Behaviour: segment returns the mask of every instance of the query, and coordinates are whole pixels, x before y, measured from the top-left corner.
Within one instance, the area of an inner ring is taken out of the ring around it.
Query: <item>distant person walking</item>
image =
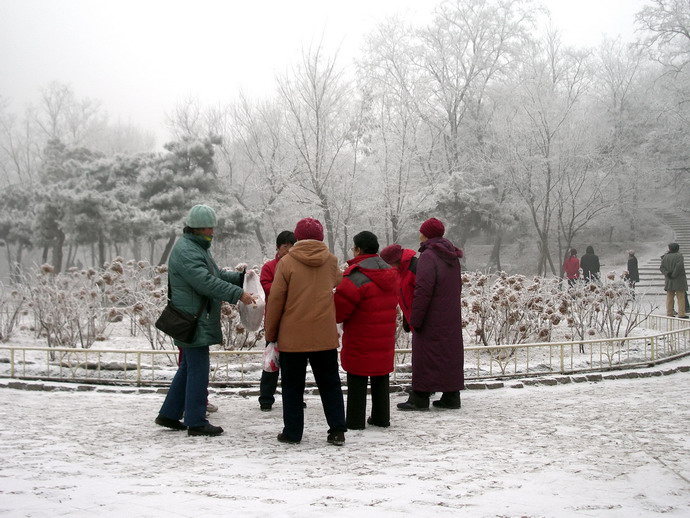
[[[600,264],[598,256],[596,255],[592,246],[587,246],[586,252],[582,257],[580,261],[580,268],[582,272],[583,279],[587,282],[598,281],[600,278]]]
[[[406,411],[425,410],[429,408],[429,399],[432,392],[442,392],[441,398],[433,403],[436,408],[457,409],[461,408],[460,390],[464,389],[464,353],[461,320],[461,271],[459,259],[463,256],[463,252],[454,246],[449,240],[444,238],[445,228],[442,222],[435,218],[429,218],[420,227],[420,255],[417,265],[416,284],[412,306],[410,325],[414,331],[412,337],[412,389],[406,402],[397,405],[400,410]]]
[[[348,266],[343,275],[343,280],[335,290],[336,321],[343,323],[341,358],[343,368],[347,373],[347,388],[346,421],[348,429],[365,429],[365,419],[368,424],[383,427],[390,427],[390,413],[389,376],[394,367],[398,280],[396,271],[377,255],[379,245],[377,237],[371,232],[363,231],[354,236],[353,259],[348,260]],[[372,408],[370,418],[366,419],[367,382],[371,385]]]
[[[575,248],[571,248],[568,253],[568,257],[564,260],[563,269],[568,281],[570,287],[574,286],[579,278],[580,262],[577,256],[577,251]]]
[[[670,243],[668,246],[668,252],[662,256],[660,271],[665,275],[666,306],[667,316],[673,316],[674,312],[674,298],[677,302],[678,307],[677,316],[680,318],[688,318],[686,314],[685,295],[688,288],[684,263],[684,257],[679,251],[679,243]]]
[[[634,250],[628,250],[627,272],[626,279],[633,290],[636,284],[640,281],[639,275],[638,262]]]
[[[181,240],[177,240],[170,254],[168,276],[171,289],[171,303],[180,310],[194,315],[205,305],[199,318],[195,335],[190,343],[173,341],[184,353],[155,423],[174,430],[188,430],[188,435],[216,436],[224,432],[221,427],[212,425],[206,420],[207,392],[209,377],[209,346],[223,342],[220,320],[221,302],[226,301],[235,304],[240,300],[246,304],[253,304],[254,298],[242,289],[243,273],[219,270],[211,255],[210,249],[217,220],[215,210],[205,205],[196,205],[189,211]],[[184,416],[184,424],[180,421]]]
[[[399,279],[397,296],[398,298],[398,304],[402,312],[403,318],[403,328],[408,334],[411,330],[409,324],[411,317],[412,304],[416,280],[417,263],[416,250],[404,249],[398,244],[392,244],[381,250],[380,257],[388,264],[395,269]]]
[[[336,325],[333,291],[343,278],[337,259],[323,242],[323,227],[317,219],[305,218],[297,223],[294,233],[297,242],[278,263],[268,299],[265,321],[265,336],[267,342],[277,342],[280,355],[280,364],[284,428],[277,438],[279,442],[294,444],[299,443],[303,437],[304,421],[303,398],[306,378],[307,366],[311,366],[329,428],[326,442],[336,445],[344,445],[346,429],[344,402],[338,364],[338,333]]]

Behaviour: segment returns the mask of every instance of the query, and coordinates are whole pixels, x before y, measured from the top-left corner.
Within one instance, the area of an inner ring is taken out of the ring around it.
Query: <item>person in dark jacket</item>
[[[274,259],[265,263],[262,268],[260,275],[260,282],[264,290],[266,302],[268,300],[277,265],[281,258],[288,254],[291,247],[296,243],[296,239],[292,231],[285,230],[279,233],[276,239],[276,254]],[[279,378],[279,371],[273,372],[262,371],[260,386],[259,404],[262,411],[270,411],[275,400],[275,394]]]
[[[632,289],[635,289],[635,284],[640,281],[639,274],[638,261],[635,255],[635,250],[628,250],[627,272],[625,277],[629,284]]]
[[[599,280],[600,276],[600,264],[598,256],[594,254],[594,250],[592,246],[587,246],[585,253],[580,260],[580,268],[582,271],[582,275],[585,282],[590,282]]]
[[[683,256],[679,251],[679,243],[670,243],[668,246],[668,252],[662,256],[660,271],[665,275],[666,306],[667,316],[671,317],[674,313],[674,298],[677,302],[678,308],[677,314],[678,318],[687,318],[686,312],[685,297],[688,288]]]
[[[175,345],[185,351],[155,423],[174,430],[188,430],[188,435],[216,436],[224,432],[221,427],[212,425],[206,420],[206,404],[209,375],[209,345],[222,343],[222,333],[220,321],[221,301],[225,300],[233,304],[240,300],[248,305],[254,302],[252,295],[242,290],[243,273],[220,270],[211,256],[210,249],[217,220],[215,210],[205,205],[196,205],[189,211],[182,237],[174,244],[168,263],[168,274],[171,290],[171,303],[180,310],[195,315],[202,304],[206,306],[198,320],[196,332],[191,343],[185,343],[175,340]],[[184,416],[184,423],[180,421]]]
[[[412,390],[407,401],[397,405],[400,410],[425,410],[429,408],[429,397],[432,392],[442,392],[441,398],[433,403],[436,408],[457,409],[461,407],[460,390],[464,389],[464,354],[461,321],[461,272],[459,260],[464,253],[443,237],[445,230],[443,223],[435,218],[429,218],[420,227],[420,255],[417,265],[416,284],[412,306],[410,325],[414,331],[412,337]]]
[[[397,272],[399,281],[398,286],[398,304],[401,310],[403,317],[403,327],[406,332],[410,332],[410,328],[409,323],[411,316],[412,303],[416,281],[416,271],[418,258],[416,256],[416,251],[409,249],[404,249],[398,244],[393,244],[384,248],[379,256]]]
[[[369,378],[371,386],[372,410],[367,424],[383,427],[390,427],[389,375],[394,369],[395,336],[397,311],[397,273],[377,255],[379,247],[377,237],[369,231],[363,231],[354,236],[353,259],[349,260],[341,282],[335,290],[336,321],[343,324],[341,363],[347,374],[347,385],[346,422],[348,429],[365,429],[367,386]]]

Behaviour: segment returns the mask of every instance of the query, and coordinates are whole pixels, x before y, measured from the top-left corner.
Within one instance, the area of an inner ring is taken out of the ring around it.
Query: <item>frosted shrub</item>
[[[174,349],[173,340],[156,328],[155,323],[167,303],[167,265],[151,266],[147,261],[129,261],[125,266],[120,282],[116,283],[121,291],[120,295],[124,306],[124,312],[129,318],[131,334],[135,336],[139,333],[143,334],[153,350]]]
[[[49,347],[75,347],[90,348],[96,340],[105,340],[105,332],[110,322],[107,314],[103,310],[104,300],[107,296],[107,291],[101,288],[96,281],[95,272],[71,270],[54,276],[50,265],[43,265],[39,273],[26,279],[26,283],[30,296],[30,306],[37,327],[46,338]]]
[[[6,342],[10,339],[24,308],[26,301],[26,296],[22,290],[22,286],[7,288],[4,284],[0,283],[0,342]]]
[[[571,288],[559,278],[534,277],[530,279],[520,275],[509,275],[503,272],[490,275],[474,272],[465,272],[462,277],[462,326],[466,344],[480,344],[487,346],[569,340],[586,340],[629,336],[633,330],[641,325],[652,311],[651,307],[645,312],[624,279],[610,273],[603,281],[590,283],[580,282]],[[502,351],[501,355],[510,356],[512,351]]]

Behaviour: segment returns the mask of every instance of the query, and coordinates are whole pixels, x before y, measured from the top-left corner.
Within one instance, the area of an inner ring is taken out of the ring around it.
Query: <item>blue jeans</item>
[[[281,380],[284,424],[283,435],[290,440],[298,441],[302,439],[304,424],[304,414],[303,401],[307,364],[311,366],[321,399],[324,412],[329,428],[328,433],[339,431],[346,432],[344,401],[338,367],[338,354],[337,349],[323,351],[299,353],[280,352],[281,369]]]
[[[209,379],[209,346],[200,347],[185,347],[177,373],[174,377],[159,414],[170,419],[179,420],[184,417],[184,424],[189,427],[196,427],[203,426],[208,423],[206,419],[206,409],[207,391]]]

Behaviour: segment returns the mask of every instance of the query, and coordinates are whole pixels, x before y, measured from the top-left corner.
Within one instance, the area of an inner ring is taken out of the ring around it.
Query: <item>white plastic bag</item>
[[[276,342],[269,342],[264,350],[263,357],[263,370],[267,372],[277,372],[279,369],[279,353]]]
[[[260,282],[259,277],[254,270],[248,269],[245,274],[243,286],[244,291],[252,294],[256,301],[255,303],[248,305],[240,301],[238,303],[238,309],[241,322],[248,331],[257,331],[261,326],[264,317],[265,305],[265,294]]]

